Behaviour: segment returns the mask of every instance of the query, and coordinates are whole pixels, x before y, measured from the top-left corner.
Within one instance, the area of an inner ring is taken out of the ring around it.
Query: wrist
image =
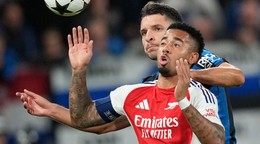
[[[48,112],[46,116],[50,117],[51,118],[55,117],[55,116],[57,112],[58,107],[59,109],[59,105],[54,103],[52,103],[49,107]]]
[[[72,72],[76,73],[81,72],[85,72],[87,68],[72,68]]]
[[[182,110],[190,106],[191,103],[190,102],[187,98],[186,96],[185,98],[184,98],[178,102],[181,109]]]

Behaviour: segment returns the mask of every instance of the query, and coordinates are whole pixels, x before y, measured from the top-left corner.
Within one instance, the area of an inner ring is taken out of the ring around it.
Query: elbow
[[[221,84],[224,86],[227,87],[237,87],[242,86],[245,82],[245,77],[241,70],[236,70],[236,72],[234,72],[228,76],[226,80],[222,82],[225,82]]]
[[[241,72],[243,71],[239,71],[237,74],[236,79],[236,83],[235,84],[236,86],[240,86],[244,84],[245,82],[245,77],[243,73]]]
[[[216,140],[215,138],[216,142],[215,140],[214,144],[224,144],[226,139],[225,136],[225,132],[224,128],[218,125],[216,125]]]
[[[94,134],[101,135],[106,133],[108,132],[98,131],[97,131],[93,133],[96,133]]]
[[[82,120],[82,118],[81,117],[71,116],[71,123],[72,127],[76,128],[77,129],[82,129],[90,127],[90,123],[89,125],[86,121]]]
[[[225,142],[225,131],[223,127],[217,124],[214,124],[214,127],[211,128],[213,128],[210,133],[207,133],[207,135],[200,139],[199,137],[201,143],[219,144],[224,144]]]

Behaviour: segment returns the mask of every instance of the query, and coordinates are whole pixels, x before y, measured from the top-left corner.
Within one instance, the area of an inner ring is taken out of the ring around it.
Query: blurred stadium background
[[[25,88],[44,96],[51,101],[68,107],[68,92],[70,81],[70,66],[68,61],[66,37],[72,27],[80,25],[90,29],[90,36],[95,42],[94,46],[95,54],[88,72],[88,80],[89,88],[94,99],[108,95],[109,91],[120,85],[140,82],[142,78],[157,71],[155,63],[147,59],[144,55],[139,34],[139,13],[141,9],[148,0],[93,0],[84,12],[74,17],[63,17],[55,15],[45,5],[44,0],[0,0],[0,103],[0,144],[103,144],[118,144],[137,143],[133,131],[129,128],[116,132],[99,136],[94,134],[85,133],[57,123],[47,118],[32,117],[24,110],[21,102],[15,95],[15,91],[21,91]],[[227,60],[231,63],[243,70],[247,80],[243,86],[229,89],[236,127],[238,142],[242,144],[255,143],[260,141],[259,129],[260,113],[260,40],[259,34],[260,26],[260,4],[259,0],[184,0],[159,0],[169,4],[180,11],[185,21],[200,29],[206,41],[206,48]]]

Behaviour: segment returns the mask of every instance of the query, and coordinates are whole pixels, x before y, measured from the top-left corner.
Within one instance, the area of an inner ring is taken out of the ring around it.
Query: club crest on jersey
[[[174,109],[178,104],[178,102],[170,102],[169,104],[168,102],[168,106],[169,107],[165,108],[165,110]]]

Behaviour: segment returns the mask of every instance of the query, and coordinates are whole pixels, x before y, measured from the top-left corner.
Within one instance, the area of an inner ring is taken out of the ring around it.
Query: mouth
[[[157,50],[159,46],[153,44],[151,45],[148,44],[146,48],[146,50],[151,52],[152,51],[157,51]]]
[[[166,55],[162,55],[164,56],[161,56],[159,60],[158,60],[160,65],[162,66],[166,66],[168,62],[167,56]]]

